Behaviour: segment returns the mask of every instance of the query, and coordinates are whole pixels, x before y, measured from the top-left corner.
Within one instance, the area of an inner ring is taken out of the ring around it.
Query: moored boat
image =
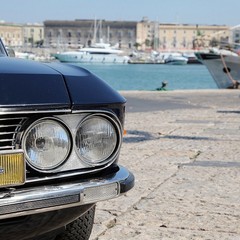
[[[205,52],[199,52],[195,53],[197,58],[205,65],[213,78],[218,88],[239,88],[240,80],[240,58],[238,54],[229,50],[223,49],[212,49],[211,51]]]
[[[183,57],[187,58],[188,59],[187,63],[190,64],[202,64],[199,60],[195,55],[194,53],[183,53]]]
[[[124,55],[122,50],[114,48],[107,44],[100,44],[102,45],[97,45],[90,47],[85,47],[75,51],[71,51],[63,52],[55,54],[54,55],[55,58],[62,62],[67,62],[82,63],[86,62],[87,63],[128,63],[129,59],[129,57]]]
[[[188,59],[185,57],[184,57],[180,54],[173,54],[169,55],[165,60],[166,65],[167,64],[176,65],[184,65],[188,63]]]

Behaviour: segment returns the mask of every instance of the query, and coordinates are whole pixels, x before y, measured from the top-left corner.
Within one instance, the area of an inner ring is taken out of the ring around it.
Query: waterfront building
[[[32,47],[40,45],[38,44],[43,44],[44,38],[44,29],[43,24],[20,24],[12,23],[0,22],[0,36],[6,46],[15,47],[26,47],[30,46]]]
[[[22,26],[23,30],[23,46],[26,47],[38,47],[43,45],[44,41],[44,28],[43,24],[35,23],[36,24],[27,23],[29,24],[25,24]]]
[[[238,26],[231,27],[231,37],[230,41],[231,43],[235,43],[235,48],[236,46],[239,50],[240,48],[240,25],[236,25]]]
[[[145,16],[141,21],[122,21],[92,20],[80,19],[69,21],[55,20],[47,20],[42,24],[20,24],[0,22],[0,36],[3,40],[5,44],[19,50],[32,51],[36,47],[43,46],[52,53],[59,51],[64,51],[70,49],[76,49],[91,45],[95,42],[103,42],[118,46],[124,50],[129,50],[129,54],[135,49],[146,51],[166,51],[191,50],[195,48],[205,47],[207,43],[201,40],[206,39],[212,44],[218,41],[229,42],[240,42],[240,28],[236,27],[232,28],[224,25],[175,24],[166,23],[162,23],[158,21],[151,21]]]
[[[136,28],[137,22],[131,21],[124,21],[88,20],[61,21],[54,21],[48,20],[44,22],[45,36],[45,46],[62,50],[71,48],[75,49],[80,48],[84,46],[89,46],[95,42],[100,42],[109,43],[112,45],[117,45],[121,48],[132,48],[136,41]]]
[[[228,42],[230,34],[229,27],[224,25],[205,25],[175,24],[169,24],[159,23],[155,21],[149,21],[146,17],[142,21],[138,22],[137,27],[137,38],[136,40],[137,44],[141,50],[151,50],[153,49],[157,51],[182,50],[188,50],[200,47],[208,46],[206,45],[215,41],[223,41]]]
[[[22,25],[13,23],[9,23],[2,21],[4,22],[0,22],[0,36],[6,46],[16,47],[18,46],[22,46],[23,42],[23,38]]]

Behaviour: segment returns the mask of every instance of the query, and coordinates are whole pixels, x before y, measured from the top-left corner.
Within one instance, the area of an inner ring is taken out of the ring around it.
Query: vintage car
[[[7,51],[0,40],[0,239],[8,240],[39,239],[63,240],[74,239],[89,239],[93,224],[95,209],[95,204],[99,201],[115,198],[128,191],[134,186],[134,177],[132,173],[118,163],[119,154],[122,142],[125,111],[125,99],[102,80],[88,71],[80,67],[53,62],[49,63],[42,63],[29,60],[23,60],[8,56]]]

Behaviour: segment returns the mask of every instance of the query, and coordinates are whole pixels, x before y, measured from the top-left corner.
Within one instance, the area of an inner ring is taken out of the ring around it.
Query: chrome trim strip
[[[97,168],[93,168],[90,170],[84,170],[84,171],[80,169],[80,170],[78,169],[74,172],[67,173],[61,172],[58,173],[60,174],[56,174],[52,176],[47,176],[43,178],[35,177],[36,178],[31,178],[26,180],[26,183],[31,183],[44,182],[44,183],[48,181],[57,179],[61,178],[62,179],[70,177],[82,176],[82,175],[95,173],[100,171],[106,168],[112,164],[111,162],[106,165],[103,165],[100,169],[100,167],[96,169]]]
[[[17,115],[26,114],[30,114],[37,113],[35,114],[44,113],[70,113],[72,112],[71,109],[67,109],[55,110],[39,110],[23,111],[1,111],[1,108],[0,111],[0,115],[12,115],[16,114]]]
[[[46,185],[38,187],[33,187],[22,189],[9,189],[4,192],[0,193],[0,219],[5,219],[13,217],[23,216],[67,208],[84,205],[84,204],[95,203],[95,196],[92,197],[93,201],[89,200],[86,202],[84,202],[84,192],[88,189],[92,189],[111,186],[111,188],[115,182],[116,194],[109,196],[105,196],[105,190],[99,197],[100,200],[107,200],[112,198],[117,197],[121,194],[121,184],[133,184],[134,180],[131,173],[127,169],[123,167],[119,167],[119,169],[116,173],[109,175],[105,177],[98,178],[94,178],[89,180],[83,180],[77,183],[73,183],[69,182],[60,184],[52,185]],[[65,203],[64,199],[68,199]],[[46,206],[45,202],[50,206]],[[77,195],[80,198],[76,198]],[[41,207],[39,209],[39,203]],[[72,200],[77,199],[79,200]]]
[[[17,149],[15,150],[6,150],[0,151],[0,154],[10,154],[19,153],[23,153],[25,152],[21,149]]]
[[[27,119],[27,117],[23,117],[19,116],[20,117],[12,117],[14,118],[10,117],[0,118],[0,123],[1,121],[10,120],[19,120],[17,119],[22,120]]]
[[[3,150],[1,149],[5,150],[9,150],[10,149],[11,150],[12,149],[13,151],[14,147],[9,145],[9,146],[0,147],[0,150]]]
[[[10,135],[11,134],[12,135],[18,132],[16,131],[10,131],[8,132],[0,132],[0,135],[5,135],[9,134]],[[1,130],[1,125],[0,128]]]
[[[110,114],[116,117],[116,116],[112,111],[102,110],[72,110],[73,115],[74,114],[85,113],[103,113]]]
[[[5,139],[1,140],[0,138],[0,142],[8,142],[14,140],[13,138],[9,139]],[[1,134],[0,133],[0,135],[1,135]],[[6,135],[6,134],[5,133],[5,135]]]
[[[114,113],[106,110],[77,110],[65,109],[47,110],[39,110],[21,111],[1,111],[1,107],[0,110],[0,115],[13,115],[30,114],[37,113],[35,114],[42,113],[74,113],[72,114],[81,113],[108,113],[114,115]]]

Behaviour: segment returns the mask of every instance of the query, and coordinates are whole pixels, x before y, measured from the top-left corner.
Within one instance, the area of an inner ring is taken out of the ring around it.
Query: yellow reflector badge
[[[23,151],[19,150],[13,151],[6,151],[0,152],[0,187],[4,187],[13,186],[24,184],[25,180],[25,161]]]

